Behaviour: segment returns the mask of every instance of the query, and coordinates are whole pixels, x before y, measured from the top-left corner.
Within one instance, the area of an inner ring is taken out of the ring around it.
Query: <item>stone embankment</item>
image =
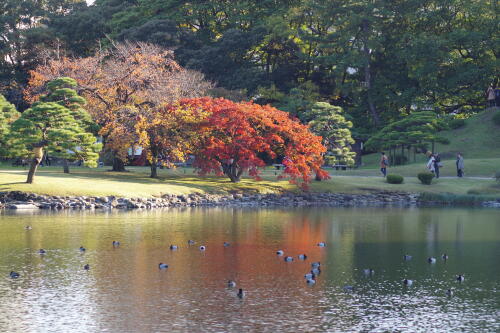
[[[239,207],[318,206],[346,207],[361,206],[384,206],[388,205],[409,207],[418,205],[418,195],[406,193],[382,192],[367,194],[314,193],[256,194],[228,194],[224,195],[195,193],[182,195],[172,195],[166,194],[160,197],[148,198],[123,198],[112,196],[99,197],[79,196],[72,197],[62,196],[51,196],[14,191],[10,192],[0,192],[0,208],[13,209],[50,209],[54,210],[75,209],[147,209],[170,207],[228,206]]]

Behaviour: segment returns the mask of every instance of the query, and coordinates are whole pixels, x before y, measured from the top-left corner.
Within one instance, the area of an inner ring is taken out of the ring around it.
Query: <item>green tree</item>
[[[81,135],[76,138],[80,143],[76,151],[71,149],[72,142],[65,143],[66,148],[55,153],[57,156],[63,158],[64,162],[64,173],[69,173],[69,165],[68,161],[83,160],[87,157],[83,155],[89,153],[88,149],[85,153],[81,150],[81,147],[92,147],[95,151],[92,153],[98,153],[99,145],[92,146],[96,138],[88,133],[97,134],[98,127],[92,119],[90,115],[84,108],[86,102],[84,98],[78,95],[76,91],[77,83],[74,79],[66,77],[62,77],[53,80],[47,83],[48,94],[40,97],[40,101],[45,102],[55,102],[65,107],[69,110],[71,115],[77,122],[80,128],[86,132],[86,135]]]
[[[101,149],[101,144],[97,143],[93,134],[86,131],[80,126],[81,122],[73,117],[73,111],[62,104],[67,103],[71,104],[80,98],[68,91],[69,96],[73,95],[73,102],[63,99],[57,79],[49,84],[49,93],[33,104],[31,108],[22,113],[21,117],[11,124],[10,138],[12,143],[11,149],[19,154],[21,150],[30,150],[33,157],[27,179],[27,183],[32,183],[38,166],[41,162],[45,152],[49,152],[53,155],[68,159],[84,160],[87,166],[97,166],[98,153]],[[59,100],[55,102],[49,100]]]
[[[312,131],[317,135],[322,136],[323,140],[323,144],[327,149],[325,160],[330,164],[336,164],[340,163],[353,166],[356,153],[351,151],[351,145],[354,141],[351,135],[352,122],[345,119],[342,108],[323,102],[319,102],[314,104],[310,112],[306,113],[307,118],[310,119],[309,125]]]
[[[7,148],[8,144],[7,139],[9,135],[11,123],[20,117],[20,113],[16,109],[13,104],[9,103],[4,97],[5,96],[0,95],[0,156],[7,156],[8,154]]]

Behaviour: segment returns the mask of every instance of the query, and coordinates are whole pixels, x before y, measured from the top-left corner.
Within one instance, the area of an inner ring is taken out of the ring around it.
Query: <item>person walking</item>
[[[433,154],[431,153],[429,153],[429,159],[427,163],[427,168],[430,172],[435,173],[435,159]]]
[[[459,153],[461,152],[457,153],[456,165],[457,169],[457,177],[461,178],[462,176],[463,178],[464,164],[464,159],[461,153]]]
[[[380,170],[382,173],[384,178],[387,174],[387,167],[389,164],[387,156],[386,157],[385,152],[383,152],[381,153],[380,166]]]
[[[440,167],[442,167],[441,158],[440,160],[440,155],[438,153],[434,153],[436,154],[433,154],[434,158],[434,172],[436,176],[436,178],[439,178],[440,172]]]
[[[495,88],[491,85],[490,85],[487,90],[486,92],[488,103],[488,107],[494,107],[496,104]]]

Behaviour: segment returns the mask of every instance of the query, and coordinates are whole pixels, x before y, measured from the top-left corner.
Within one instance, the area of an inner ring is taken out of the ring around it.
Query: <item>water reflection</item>
[[[121,332],[156,331],[405,331],[459,330],[472,331],[496,331],[500,329],[498,320],[500,232],[500,221],[497,210],[438,209],[266,209],[169,209],[164,211],[28,213],[20,215],[4,212],[0,216],[0,327],[6,332],[80,332],[98,331]],[[314,286],[307,286],[303,277],[313,261],[322,261],[322,272]],[[281,248],[288,255],[308,254],[308,260],[288,263],[274,253]],[[243,301],[235,297],[236,290],[228,289],[226,283],[230,278],[248,293]],[[414,280],[414,286],[405,288],[401,283],[405,277]],[[21,278],[14,280],[7,277],[11,270],[19,271]],[[466,274],[467,280],[461,284],[455,280],[455,274]],[[169,263],[169,269],[158,271],[158,262]],[[364,268],[374,268],[373,277],[363,274]],[[401,257],[408,252],[414,258],[406,263]],[[436,264],[427,264],[428,256],[438,257]],[[444,294],[449,287],[456,295],[450,299]],[[169,251],[169,244],[179,245],[179,251]],[[78,251],[80,244],[88,248],[84,255]],[[324,249],[314,245],[321,241],[328,242]],[[112,247],[113,239],[122,242],[119,248]],[[42,247],[48,252],[42,257],[36,252]],[[193,239],[198,243],[188,247],[187,239]],[[443,252],[451,258],[446,261],[440,259]],[[87,262],[91,267],[88,272],[82,269]],[[354,286],[352,291],[344,291],[346,285]],[[207,251],[199,251],[198,246],[204,244]],[[32,230],[24,230],[24,225],[32,225]],[[222,246],[225,241],[232,244],[228,247]]]

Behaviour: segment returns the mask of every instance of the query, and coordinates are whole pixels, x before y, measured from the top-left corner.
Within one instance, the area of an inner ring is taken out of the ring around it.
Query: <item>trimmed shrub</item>
[[[387,183],[392,184],[402,184],[404,180],[404,179],[401,175],[393,174],[388,174],[386,178]]]
[[[432,183],[432,179],[434,178],[434,174],[429,172],[422,172],[417,175],[417,177],[421,182],[422,184],[429,185]]]
[[[464,119],[456,118],[455,119],[451,119],[448,124],[451,129],[457,129],[465,126],[465,121]]]
[[[497,112],[497,114],[496,112],[492,118],[494,124],[500,126],[500,112]]]

